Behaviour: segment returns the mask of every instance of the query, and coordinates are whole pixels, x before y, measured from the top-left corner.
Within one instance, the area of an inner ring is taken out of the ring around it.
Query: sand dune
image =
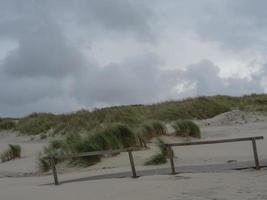
[[[4,163],[0,163],[0,199],[8,200],[15,199],[65,199],[84,199],[84,198],[97,199],[164,199],[267,199],[267,170],[263,169],[260,171],[251,170],[241,171],[229,171],[221,173],[206,173],[180,174],[176,176],[161,176],[141,177],[137,179],[126,178],[68,183],[56,187],[52,185],[45,185],[53,182],[51,176],[36,176],[36,170],[35,159],[39,152],[48,141],[34,140],[26,136],[21,136],[17,137],[15,133],[0,133],[0,151],[6,148],[9,143],[22,145],[23,152],[21,159]],[[195,121],[201,126],[202,136],[201,140],[241,137],[263,135],[265,139],[257,142],[260,159],[267,159],[267,120],[266,116],[238,111],[223,114],[207,120]],[[230,160],[235,162],[253,160],[251,142],[208,145],[181,147],[174,148],[175,154],[175,162],[176,166],[221,163],[225,163]],[[59,165],[60,179],[65,180],[114,172],[129,171],[129,161],[126,152],[114,157],[104,158],[100,163],[88,168],[61,168]],[[142,164],[156,149],[152,142],[150,150],[135,152],[134,157],[138,170],[150,168],[169,167],[168,163],[160,166],[146,167]],[[163,136],[162,138],[167,142],[180,141],[185,139],[172,136]]]

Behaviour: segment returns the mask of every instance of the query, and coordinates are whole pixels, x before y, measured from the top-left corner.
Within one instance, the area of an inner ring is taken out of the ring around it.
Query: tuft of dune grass
[[[201,138],[201,134],[200,129],[197,124],[189,120],[177,120],[179,121],[175,121],[172,125],[176,132],[177,137],[178,136],[187,137],[192,137]]]
[[[49,161],[46,159],[44,159],[42,153],[38,153],[40,154],[38,155],[36,163],[39,171],[42,172],[47,172],[49,171],[51,167]]]
[[[163,164],[167,162],[167,159],[169,156],[167,149],[165,145],[165,143],[162,139],[158,138],[157,139],[156,144],[158,148],[159,151],[150,157],[144,164],[145,165],[156,165]]]
[[[6,162],[11,160],[16,159],[21,157],[21,146],[19,145],[13,144],[9,144],[8,150],[7,148],[4,152],[1,153],[0,158],[2,162]]]
[[[166,129],[165,125],[161,122],[156,120],[152,120],[144,123],[140,126],[138,132],[138,136],[144,140],[147,141],[153,138],[154,137],[156,137],[167,134],[166,133]]]
[[[119,123],[111,124],[107,126],[97,129],[92,133],[83,136],[78,133],[77,134],[73,133],[68,135],[63,139],[59,140],[51,140],[47,147],[45,147],[43,151],[43,155],[56,157],[56,163],[64,161],[60,159],[61,156],[72,153],[77,153],[90,152],[104,150],[108,150],[125,148],[135,146],[137,145],[136,137],[133,131],[126,125]],[[89,166],[95,164],[101,160],[101,156],[89,156],[78,158],[74,158],[71,160],[71,164],[77,165]],[[40,171],[44,171],[44,168],[46,168],[46,162],[39,157],[37,162],[39,166]]]

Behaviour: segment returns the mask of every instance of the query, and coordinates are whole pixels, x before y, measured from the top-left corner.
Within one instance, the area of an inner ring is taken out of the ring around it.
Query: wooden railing
[[[46,159],[50,160],[51,168],[53,173],[54,181],[55,185],[59,185],[59,183],[56,166],[56,159],[67,159],[83,157],[91,156],[104,155],[110,155],[123,152],[128,152],[129,159],[131,167],[132,175],[133,179],[137,177],[132,151],[138,151],[148,149],[145,147],[132,147],[130,148],[120,149],[116,150],[98,151],[81,153],[75,154],[71,154],[60,156],[48,156],[43,158]],[[256,140],[261,140],[265,138],[262,136],[256,136],[254,137],[235,138],[231,139],[212,140],[204,141],[187,142],[179,143],[171,143],[165,144],[169,152],[170,158],[171,170],[171,174],[176,174],[175,166],[173,157],[173,152],[172,147],[180,146],[199,145],[211,144],[224,143],[234,142],[251,141],[252,143],[253,151],[254,155],[255,167],[259,171],[260,167],[258,155],[257,151]]]
[[[83,157],[91,156],[95,156],[100,155],[98,156],[105,155],[111,155],[123,152],[128,152],[129,159],[131,167],[132,175],[133,178],[136,178],[137,176],[134,161],[132,152],[135,151],[145,150],[147,148],[139,147],[132,147],[128,148],[120,149],[116,150],[112,150],[98,151],[81,153],[64,155],[60,156],[47,156],[42,158],[47,159],[50,161],[51,168],[53,173],[54,181],[55,185],[59,185],[58,175],[57,173],[56,164],[56,160],[59,159],[69,159]]]
[[[227,139],[215,140],[199,141],[191,142],[175,143],[171,143],[165,144],[168,149],[170,157],[171,173],[172,174],[176,174],[174,162],[173,157],[174,157],[172,147],[178,146],[182,146],[199,145],[213,144],[222,143],[238,142],[247,141],[251,141],[252,143],[253,153],[254,155],[255,167],[258,171],[260,168],[259,160],[257,151],[256,140],[261,140],[265,138],[262,136],[256,136],[254,137],[249,137],[239,138]]]

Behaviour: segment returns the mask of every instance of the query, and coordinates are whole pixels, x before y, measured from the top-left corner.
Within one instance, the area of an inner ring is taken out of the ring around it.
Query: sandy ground
[[[267,199],[267,170],[263,169],[260,171],[249,170],[245,171],[232,171],[221,173],[208,173],[182,174],[175,176],[161,176],[141,177],[137,179],[128,178],[68,183],[56,187],[51,185],[45,185],[52,182],[51,176],[36,176],[36,157],[47,141],[37,140],[33,140],[29,137],[18,137],[13,133],[0,133],[0,151],[6,148],[8,144],[20,144],[22,147],[22,158],[20,159],[4,163],[0,163],[0,199],[50,199],[83,199],[86,197],[93,199],[172,199]],[[267,117],[265,116],[237,111],[232,111],[207,120],[195,121],[200,125],[202,133],[202,140],[209,140],[223,138],[230,138],[262,135],[266,138],[261,141],[257,141],[258,149],[260,159],[267,159]],[[246,161],[253,160],[253,155],[251,142],[234,143],[180,147],[174,147],[175,157],[175,165],[179,166],[186,165],[195,165],[219,163],[225,163],[230,160],[235,161]],[[58,169],[62,173],[59,179],[64,180],[115,172],[129,171],[129,162],[127,153],[123,153],[115,157],[104,158],[102,162],[88,168],[78,169]],[[143,166],[144,161],[152,155],[157,149],[150,143],[151,150],[134,152],[134,159],[137,166],[137,170],[150,168],[169,167],[169,163],[159,166],[147,167]],[[164,136],[163,139],[167,142],[179,142],[184,141],[184,139],[171,136]],[[18,177],[21,176],[27,176],[32,174],[32,177]]]
[[[36,163],[36,159],[39,153],[47,143],[48,142],[42,141],[33,141],[31,137],[25,136],[19,136],[18,138],[16,133],[12,133],[2,132],[0,134],[0,152],[4,151],[8,146],[8,144],[18,144],[22,147],[22,152],[21,159],[14,160],[9,162],[1,163],[0,164],[0,177],[7,176],[22,176],[28,174],[35,173],[37,168]]]
[[[182,174],[174,176],[159,176],[141,177],[137,179],[126,178],[120,179],[112,179],[92,181],[78,182],[63,184],[58,186],[46,185],[49,177],[13,178],[2,178],[0,181],[0,200],[13,200],[17,199],[24,200],[34,199],[43,200],[51,199],[64,200],[82,200],[87,199],[102,200],[106,199],[111,200],[134,200],[138,199],[147,200],[160,200],[164,199],[175,200],[234,200],[250,200],[254,199],[259,200],[267,199],[267,170],[258,171],[230,171],[226,173],[208,173],[186,174]]]

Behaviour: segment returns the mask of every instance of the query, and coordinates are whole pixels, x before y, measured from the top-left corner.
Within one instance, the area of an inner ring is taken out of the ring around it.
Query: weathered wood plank
[[[131,177],[136,178],[137,178],[136,169],[135,168],[134,161],[132,153],[131,149],[130,151],[129,149],[128,153],[131,167],[133,176]]]
[[[79,157],[93,156],[100,155],[108,155],[124,152],[128,152],[129,150],[134,151],[138,151],[148,149],[146,148],[135,147],[131,147],[129,148],[113,150],[96,151],[90,152],[80,153],[74,154],[70,154],[59,156],[54,156],[54,157],[62,159],[76,158]],[[51,157],[47,156],[42,158],[46,159],[51,159]]]
[[[174,159],[173,161],[174,156],[173,151],[171,146],[168,146],[168,149],[170,158],[171,170],[171,174],[174,174],[172,175],[176,174],[174,162]]]
[[[257,140],[261,140],[265,138],[262,136],[256,136],[254,137],[235,138],[229,139],[214,140],[202,141],[191,142],[175,143],[171,143],[165,144],[169,151],[170,155],[171,174],[176,174],[173,158],[173,154],[172,149],[171,147],[178,146],[182,146],[199,145],[211,144],[222,143],[236,142],[247,141],[252,141],[253,153],[254,153],[255,167],[257,171],[258,169],[259,171],[260,167],[257,150],[256,141]]]
[[[249,141],[253,139],[256,140],[260,140],[265,138],[262,136],[256,136],[254,137],[249,137],[239,138],[227,139],[213,140],[201,141],[191,142],[175,143],[169,143],[165,145],[170,146],[181,146],[196,145],[213,144],[220,143],[237,142],[245,141]]]
[[[43,157],[43,159],[49,159],[51,167],[53,173],[54,181],[55,185],[59,185],[58,177],[57,175],[56,164],[55,159],[57,158],[64,159],[68,159],[82,157],[90,156],[103,155],[107,155],[124,152],[128,152],[133,176],[133,178],[136,178],[137,176],[135,168],[134,161],[132,153],[132,151],[138,151],[148,149],[146,148],[134,147],[130,147],[128,148],[121,149],[115,150],[110,150],[102,151],[88,152],[77,154],[71,154],[67,155],[59,156],[58,157],[54,156],[53,157],[49,156]]]

